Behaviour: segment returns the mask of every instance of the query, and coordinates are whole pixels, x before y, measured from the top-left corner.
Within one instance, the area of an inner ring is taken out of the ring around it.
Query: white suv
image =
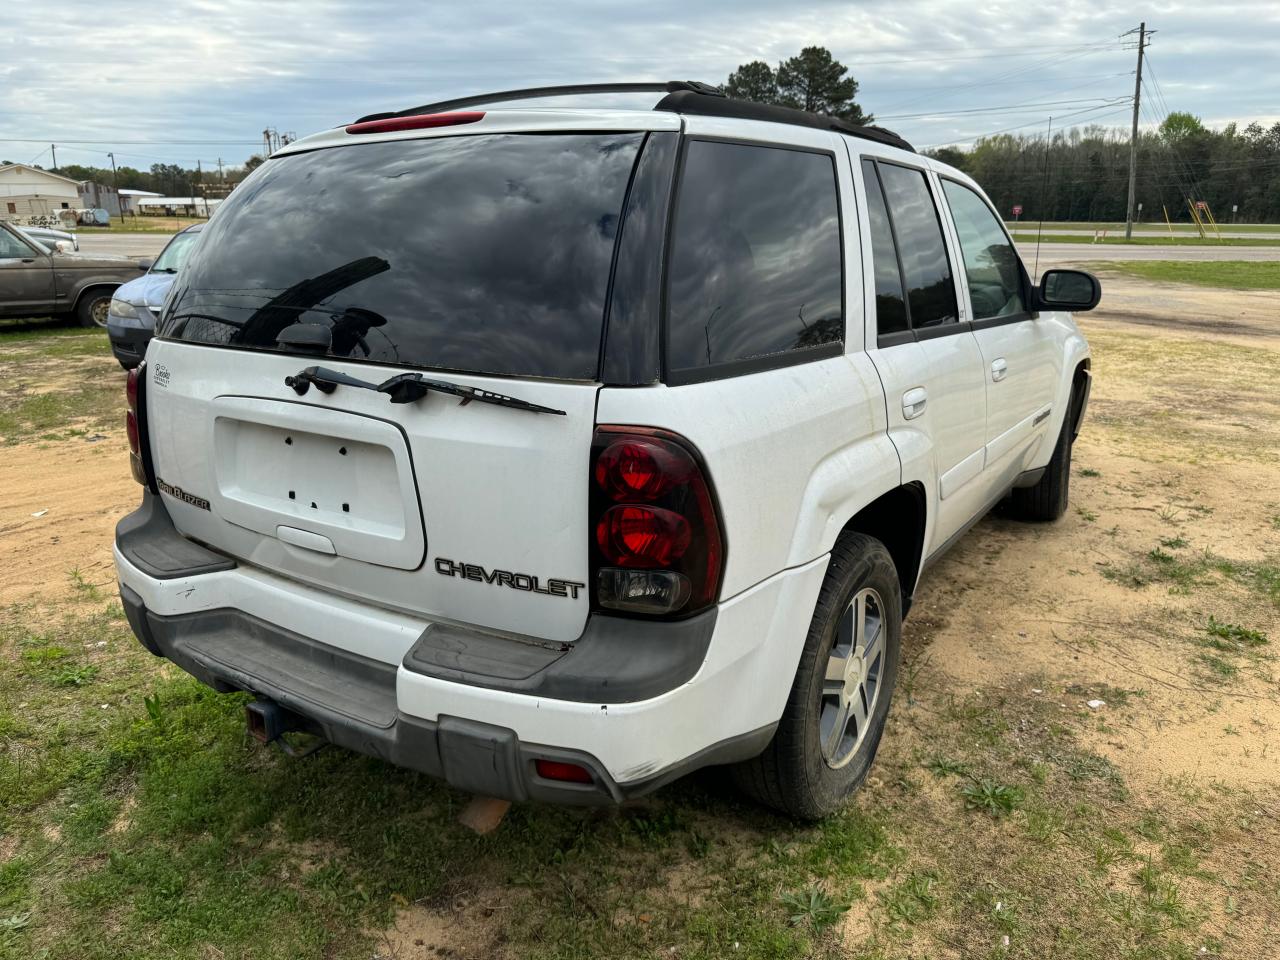
[[[759,799],[801,818],[827,815],[862,782],[876,751],[897,676],[901,625],[922,570],[1003,497],[1025,519],[1055,520],[1066,508],[1070,452],[1089,395],[1089,348],[1066,311],[1096,306],[1099,284],[1086,273],[1052,270],[1035,286],[986,196],[965,174],[917,154],[893,133],[791,110],[734,101],[699,83],[561,88],[558,94],[656,90],[667,94],[652,110],[473,108],[549,92],[517,91],[379,115],[287,145],[231,195],[178,279],[142,368],[130,376],[129,434],[144,502],[118,525],[115,553],[125,610],[141,642],[220,691],[250,691],[250,727],[267,742],[299,729],[491,797],[618,803],[707,764],[734,764],[738,782]]]

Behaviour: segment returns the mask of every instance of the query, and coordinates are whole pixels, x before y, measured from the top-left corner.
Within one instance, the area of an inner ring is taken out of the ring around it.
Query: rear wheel
[[[784,714],[772,741],[762,754],[735,767],[735,778],[741,789],[759,801],[800,819],[820,819],[837,810],[865,779],[879,745],[897,677],[901,628],[901,594],[897,571],[888,552],[881,542],[863,534],[846,534],[835,546]]]
[[[103,328],[107,327],[109,306],[112,298],[112,291],[90,290],[81,297],[76,309],[77,320],[81,326],[91,328]]]

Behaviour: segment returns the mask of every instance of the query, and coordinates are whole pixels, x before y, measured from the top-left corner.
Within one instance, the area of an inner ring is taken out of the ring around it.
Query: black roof
[[[719,87],[696,81],[668,81],[662,82],[610,83],[529,88],[475,95],[427,104],[405,110],[370,114],[356,122],[445,112],[496,102],[581,94],[588,95],[627,93],[666,93],[653,109],[678,114],[712,116],[790,124],[834,131],[886,144],[915,153],[910,143],[891,131],[877,126],[854,124],[838,118],[786,107],[729,98]]]

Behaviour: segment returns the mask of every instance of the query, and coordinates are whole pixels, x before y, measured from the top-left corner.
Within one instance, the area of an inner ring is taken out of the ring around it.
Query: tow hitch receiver
[[[308,720],[270,701],[256,700],[245,706],[248,732],[263,744],[275,744],[287,755],[294,758],[307,756],[323,747],[329,741],[317,736],[314,742],[305,747],[296,747],[284,738],[284,734],[294,731],[308,731]]]

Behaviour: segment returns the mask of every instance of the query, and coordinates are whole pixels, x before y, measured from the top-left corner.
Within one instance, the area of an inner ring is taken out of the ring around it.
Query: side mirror
[[[152,268],[154,261],[148,258],[139,258],[137,261],[139,268],[145,272],[150,270]]]
[[[1053,269],[1045,272],[1037,289],[1037,310],[1084,312],[1091,310],[1099,304],[1101,296],[1101,287],[1097,278],[1088,272],[1066,269]]]

